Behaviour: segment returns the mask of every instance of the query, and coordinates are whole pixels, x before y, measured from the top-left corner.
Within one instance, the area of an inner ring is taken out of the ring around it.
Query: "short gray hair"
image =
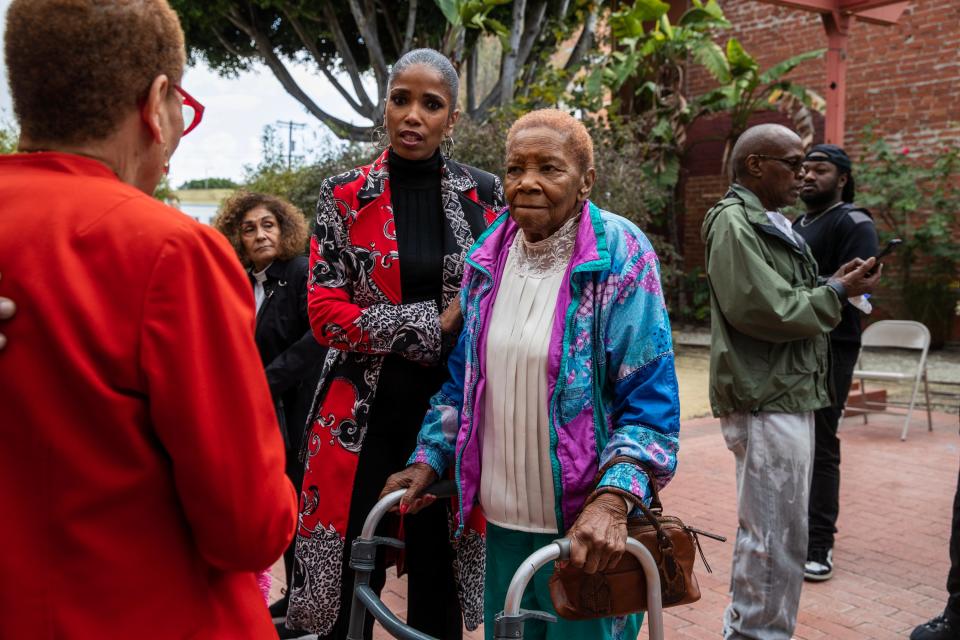
[[[450,92],[451,100],[451,111],[456,107],[459,91],[459,77],[454,67],[448,58],[438,51],[428,48],[413,49],[406,53],[393,65],[388,78],[388,89],[392,84],[397,76],[412,66],[419,65],[425,65],[440,73]]]

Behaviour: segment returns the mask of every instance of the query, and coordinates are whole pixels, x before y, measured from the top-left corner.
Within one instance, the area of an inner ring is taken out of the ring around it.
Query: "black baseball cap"
[[[832,163],[844,172],[851,173],[852,165],[850,158],[842,148],[838,146],[830,144],[819,144],[812,147],[805,157],[805,160],[816,161],[824,161]]]

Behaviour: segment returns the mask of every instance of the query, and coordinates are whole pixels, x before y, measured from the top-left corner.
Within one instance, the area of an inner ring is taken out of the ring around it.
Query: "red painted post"
[[[850,17],[839,12],[821,13],[828,40],[828,48],[826,56],[827,77],[825,140],[829,144],[844,146],[846,101],[846,81],[847,59],[846,46],[848,38]]]
[[[909,0],[757,0],[763,3],[820,13],[828,39],[828,47],[826,59],[827,67],[826,117],[825,142],[843,146],[845,130],[846,93],[846,72],[847,62],[846,47],[851,19],[855,15],[858,19],[879,24],[896,24],[909,3]]]

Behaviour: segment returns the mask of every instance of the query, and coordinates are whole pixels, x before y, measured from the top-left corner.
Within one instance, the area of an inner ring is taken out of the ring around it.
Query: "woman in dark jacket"
[[[403,469],[432,396],[446,379],[444,357],[454,344],[462,321],[457,300],[466,252],[503,205],[502,184],[492,175],[455,162],[441,151],[441,143],[450,138],[457,116],[458,77],[449,60],[436,51],[421,49],[407,53],[394,65],[389,81],[384,125],[390,146],[370,164],[325,180],[321,188],[311,254],[309,309],[316,339],[331,347],[324,367],[304,451],[305,466],[294,582],[287,624],[340,640],[346,635],[353,580],[348,564],[350,547],[389,474]],[[404,520],[408,582],[408,623],[426,633],[443,639],[461,638],[464,619],[471,629],[482,621],[482,585],[455,584],[446,507],[440,504]],[[459,566],[467,554],[482,561],[482,546],[459,541],[456,550]],[[383,563],[371,581],[375,589],[384,583]]]
[[[300,210],[286,200],[261,193],[239,192],[225,202],[213,225],[229,239],[247,272],[254,290],[257,311],[255,338],[276,408],[287,455],[286,472],[299,492],[302,479],[302,467],[297,456],[313,393],[316,387],[326,350],[314,337],[307,312],[307,288],[308,260],[303,254],[308,234],[306,221]],[[294,543],[284,554],[288,591],[293,571]],[[285,616],[288,597],[270,607],[274,616]]]

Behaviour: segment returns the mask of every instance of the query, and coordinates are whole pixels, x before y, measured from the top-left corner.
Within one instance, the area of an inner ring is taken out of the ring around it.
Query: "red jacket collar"
[[[110,178],[120,180],[113,171],[102,162],[85,156],[67,153],[51,151],[41,151],[43,152],[21,153],[4,156],[0,156],[0,169],[16,167],[71,174]]]

